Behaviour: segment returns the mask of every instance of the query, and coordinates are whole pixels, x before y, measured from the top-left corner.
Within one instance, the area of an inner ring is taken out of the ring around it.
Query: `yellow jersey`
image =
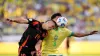
[[[58,54],[59,52],[59,50],[57,50],[58,48],[64,40],[65,38],[70,36],[74,33],[73,32],[66,28],[62,28],[58,27],[58,30],[52,29],[54,30],[50,30],[49,29],[48,34],[44,39],[42,43],[42,56],[49,56],[46,54]]]

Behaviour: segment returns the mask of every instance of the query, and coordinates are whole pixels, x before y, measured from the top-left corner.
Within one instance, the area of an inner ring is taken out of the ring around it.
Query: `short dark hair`
[[[56,13],[51,16],[51,20],[55,18],[57,16],[63,16],[59,13]]]

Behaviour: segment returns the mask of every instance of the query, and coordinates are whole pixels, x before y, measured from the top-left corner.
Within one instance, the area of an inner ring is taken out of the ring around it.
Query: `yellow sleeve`
[[[66,32],[64,33],[68,36],[66,37],[69,37],[73,36],[74,33],[70,30],[66,28]]]

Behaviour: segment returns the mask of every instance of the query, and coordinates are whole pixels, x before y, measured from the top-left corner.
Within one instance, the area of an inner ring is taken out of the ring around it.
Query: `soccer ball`
[[[68,21],[67,18],[63,17],[59,17],[56,22],[59,27],[66,27],[68,25]]]

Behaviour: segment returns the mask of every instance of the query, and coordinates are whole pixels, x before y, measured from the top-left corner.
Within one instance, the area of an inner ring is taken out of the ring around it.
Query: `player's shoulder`
[[[61,28],[59,28],[60,30],[65,31],[71,31],[71,30],[65,27]]]
[[[30,18],[27,20],[32,21],[33,21],[33,18]]]
[[[30,22],[34,21],[39,22],[39,21],[33,18],[28,18],[28,21],[32,21]]]
[[[30,19],[26,19],[28,20],[28,24],[32,25],[33,26],[42,24],[40,22],[35,19],[31,18],[28,18]]]

